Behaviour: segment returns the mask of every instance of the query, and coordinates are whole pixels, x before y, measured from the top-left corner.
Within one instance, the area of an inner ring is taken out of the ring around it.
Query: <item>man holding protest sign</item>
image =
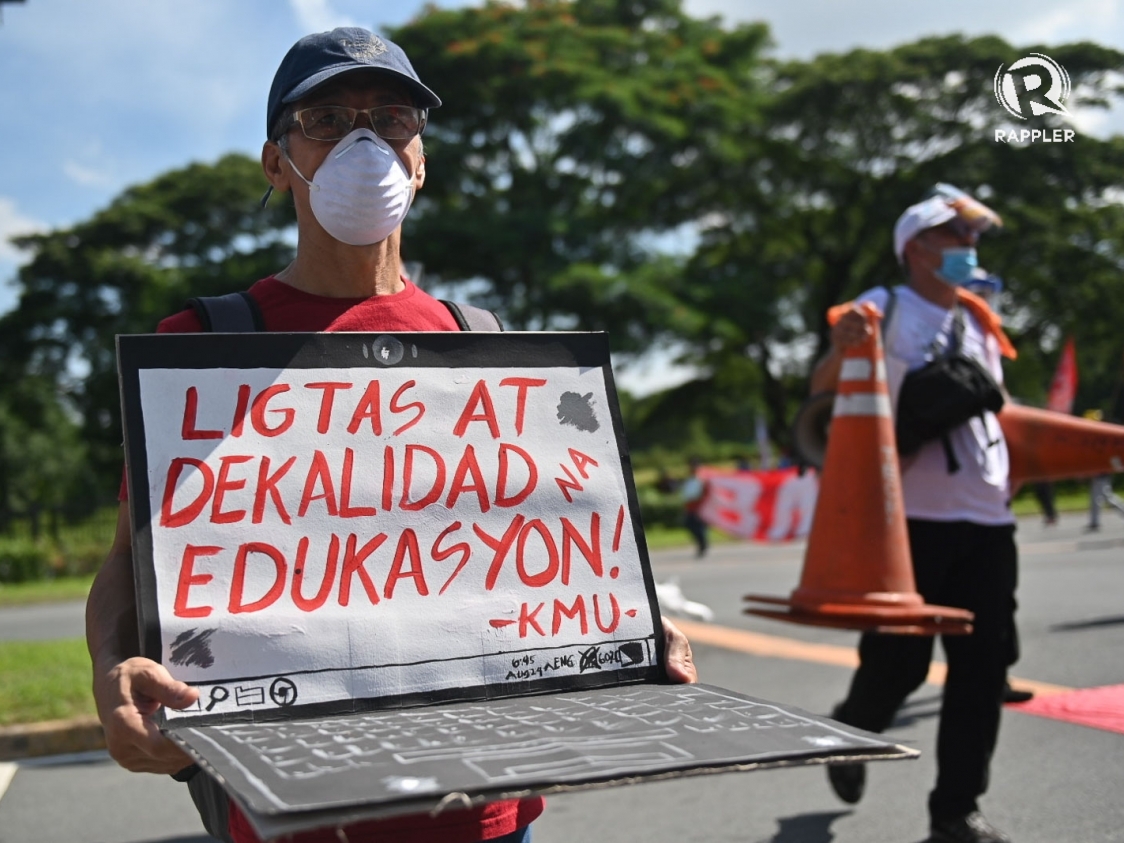
[[[270,90],[262,165],[271,190],[292,191],[297,218],[298,244],[294,261],[280,272],[253,285],[248,293],[260,330],[285,332],[352,331],[404,332],[458,330],[460,324],[448,308],[403,278],[399,251],[402,223],[426,175],[421,139],[429,109],[441,105],[436,95],[422,83],[401,48],[362,29],[345,28],[300,39],[282,61]],[[241,813],[187,755],[165,738],[151,717],[162,705],[181,710],[197,702],[199,690],[173,678],[163,665],[139,656],[131,526],[127,503],[122,503],[115,542],[92,588],[87,607],[87,639],[94,667],[94,694],[112,757],[131,771],[173,774],[187,781],[211,835],[239,843],[257,838]],[[538,797],[428,815],[414,815],[366,822],[346,828],[347,839],[431,841],[525,840],[529,825],[543,810]],[[697,679],[687,638],[664,620],[667,676],[682,683]],[[205,327],[197,312],[188,309],[161,322],[160,333],[196,333]],[[298,836],[302,840],[337,840],[335,829]]]

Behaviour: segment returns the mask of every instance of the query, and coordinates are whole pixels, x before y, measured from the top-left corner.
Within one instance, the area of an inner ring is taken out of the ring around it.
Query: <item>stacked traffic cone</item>
[[[925,604],[916,590],[909,547],[894,430],[879,327],[881,314],[870,302],[860,306],[869,327],[867,340],[844,353],[814,518],[806,550],[800,584],[788,599],[747,594],[746,601],[787,607],[780,609],[746,608],[746,613],[803,624],[913,634],[965,634],[971,631],[972,614],[964,610]]]

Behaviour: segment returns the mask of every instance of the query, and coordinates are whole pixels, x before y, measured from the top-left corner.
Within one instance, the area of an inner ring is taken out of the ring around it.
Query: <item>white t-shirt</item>
[[[1015,520],[1010,508],[1008,452],[1000,425],[994,414],[988,412],[951,431],[949,436],[960,470],[950,475],[942,441],[927,442],[902,470],[902,485],[906,514],[911,518],[940,521],[963,520],[986,525],[1012,524]],[[934,349],[946,349],[951,340],[956,310],[948,310],[921,297],[907,285],[895,286],[896,300],[883,334],[889,388],[894,407],[906,372],[920,367],[934,356]],[[961,353],[977,360],[1002,384],[1001,354],[995,337],[986,333],[966,309],[961,309],[965,317]],[[885,312],[889,297],[888,289],[881,287],[864,292],[856,301],[870,301]]]

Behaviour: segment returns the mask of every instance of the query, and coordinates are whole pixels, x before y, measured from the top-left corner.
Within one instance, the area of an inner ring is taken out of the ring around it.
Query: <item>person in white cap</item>
[[[1001,843],[1010,839],[982,816],[977,801],[987,788],[990,762],[997,738],[1014,623],[1017,553],[1014,539],[1015,519],[1009,507],[1008,456],[1002,431],[993,412],[985,411],[921,446],[916,453],[902,459],[902,487],[917,590],[928,603],[963,608],[976,614],[971,635],[942,637],[948,664],[937,743],[938,780],[928,800],[932,842]],[[902,214],[894,229],[894,250],[908,276],[908,284],[866,290],[855,302],[873,302],[884,312],[883,333],[889,386],[896,413],[903,379],[932,361],[955,354],[974,359],[1001,385],[1001,357],[1016,353],[993,311],[963,287],[978,266],[975,246],[981,232],[1002,222],[995,212],[958,189],[942,184]],[[839,721],[880,733],[890,726],[903,700],[926,680],[934,637],[865,633],[859,644],[860,663],[846,697],[832,712]],[[836,388],[844,350],[866,338],[867,323],[853,307],[835,307],[830,351],[816,363],[811,379],[812,395]],[[864,764],[828,767],[830,786],[843,801],[854,804],[862,798],[866,784]]]

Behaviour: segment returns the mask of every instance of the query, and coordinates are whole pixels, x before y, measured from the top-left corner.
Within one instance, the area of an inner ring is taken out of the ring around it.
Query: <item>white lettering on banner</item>
[[[780,541],[788,539],[805,537],[810,533],[818,492],[818,480],[813,472],[807,470],[802,476],[798,473],[781,484],[777,493],[767,537],[771,541]]]
[[[843,361],[839,379],[843,381],[870,380],[872,369],[871,361],[863,358],[848,358]]]
[[[891,418],[891,408],[889,396],[883,393],[854,393],[837,395],[834,403],[833,416],[873,416]]]
[[[724,472],[714,469],[703,469],[701,474],[707,482],[707,494],[699,510],[700,516],[709,524],[744,539],[760,541],[783,541],[805,537],[810,531],[818,490],[818,480],[813,470],[801,474],[794,468],[761,471]]]

